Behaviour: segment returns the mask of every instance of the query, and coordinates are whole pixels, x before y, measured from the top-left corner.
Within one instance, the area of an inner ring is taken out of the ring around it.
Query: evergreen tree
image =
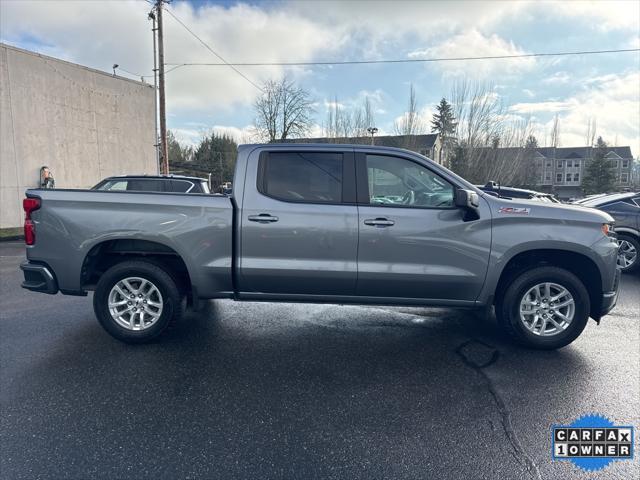
[[[519,176],[524,187],[534,187],[537,182],[536,180],[542,177],[543,171],[542,173],[543,164],[541,164],[539,169],[535,164],[534,161],[538,144],[537,138],[533,135],[529,135],[525,141],[524,150],[524,161],[521,166]]]
[[[526,140],[525,145],[525,149],[529,151],[535,151],[535,149],[537,149],[539,145],[538,144],[537,138],[533,135],[529,135]]]
[[[609,192],[615,190],[615,170],[610,160],[605,158],[608,148],[602,137],[598,137],[594,150],[594,154],[592,159],[588,161],[585,171],[585,177],[583,181],[583,190],[586,195]]]
[[[193,157],[193,164],[197,166],[205,168],[211,172],[212,184],[215,188],[225,182],[232,181],[234,172],[237,153],[237,144],[233,138],[227,135],[219,135],[213,132],[211,135],[204,137],[196,148]]]
[[[464,146],[465,145],[457,144],[454,149],[453,155],[451,155],[450,167],[452,171],[466,179],[469,170],[468,163],[467,152]]]
[[[455,145],[455,136],[457,124],[451,105],[443,97],[437,106],[431,122],[431,131],[440,135],[442,147],[440,148],[438,163],[443,164],[443,159],[446,160],[448,155]]]
[[[169,130],[167,133],[167,141],[169,161],[172,163],[177,162],[181,163],[186,161],[187,157],[188,147],[183,147],[177,140],[173,132]]]

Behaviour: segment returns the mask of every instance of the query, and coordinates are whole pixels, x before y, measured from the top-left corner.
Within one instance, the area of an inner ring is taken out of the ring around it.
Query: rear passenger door
[[[298,151],[276,149],[261,152],[258,158],[250,158],[246,175],[241,217],[241,239],[239,292],[274,294],[325,295],[353,295],[355,291],[357,272],[358,218],[355,194],[355,168],[352,149],[329,149],[320,151],[302,148]]]

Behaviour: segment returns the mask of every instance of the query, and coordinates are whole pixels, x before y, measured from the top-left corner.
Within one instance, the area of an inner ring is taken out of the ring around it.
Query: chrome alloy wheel
[[[543,336],[552,336],[562,332],[569,326],[575,315],[575,302],[570,292],[564,287],[556,283],[546,282],[535,285],[525,293],[520,303],[520,319],[527,330],[536,335]]]
[[[128,330],[138,331],[147,329],[157,322],[163,312],[163,298],[158,288],[149,280],[139,277],[129,277],[119,281],[111,290],[108,297],[108,305],[111,316],[118,324]]]
[[[628,268],[636,262],[638,253],[635,247],[632,243],[628,241],[623,239],[618,239],[618,253],[617,262],[618,266],[624,269]]]

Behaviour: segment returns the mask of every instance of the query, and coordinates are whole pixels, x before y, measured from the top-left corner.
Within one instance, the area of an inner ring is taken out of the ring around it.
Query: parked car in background
[[[103,180],[92,188],[92,190],[123,191],[169,192],[177,193],[210,194],[210,189],[207,180],[201,178],[195,177],[176,175],[160,175],[156,176],[144,175],[128,175],[124,176],[119,176],[109,177]]]
[[[602,194],[597,194],[589,195],[583,198],[577,199],[570,199],[569,203],[575,204],[578,205],[588,202],[610,195],[612,195],[612,193],[600,193]]]
[[[111,335],[126,342],[150,341],[181,316],[185,297],[196,309],[200,299],[223,298],[251,301],[287,301],[320,303],[448,306],[486,309],[494,304],[500,326],[515,340],[532,348],[557,349],[577,339],[590,317],[598,321],[616,304],[620,274],[617,264],[618,244],[609,230],[614,218],[602,211],[575,206],[492,197],[425,156],[404,150],[376,146],[315,144],[239,145],[232,196],[31,189],[24,200],[27,261],[22,264],[25,288],[38,292],[83,295],[92,290],[95,316]]]
[[[618,257],[618,264],[623,272],[632,272],[640,268],[640,192],[628,192],[611,194],[597,195],[575,202],[580,205],[599,209],[611,215],[615,220],[615,231],[618,237],[619,252]]]
[[[476,185],[478,186],[476,187],[493,196],[516,199],[528,199],[552,203],[561,203],[556,197],[551,194],[520,188],[502,186],[495,182],[491,181],[483,186]]]

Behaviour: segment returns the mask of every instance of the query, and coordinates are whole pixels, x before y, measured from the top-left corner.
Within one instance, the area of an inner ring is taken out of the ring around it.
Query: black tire
[[[588,321],[590,310],[590,298],[587,290],[583,283],[573,273],[561,268],[549,266],[540,266],[520,273],[514,276],[509,283],[504,295],[500,296],[496,304],[496,316],[499,324],[509,337],[521,345],[531,348],[545,350],[551,350],[563,347],[574,341],[583,331]],[[527,292],[535,285],[546,282],[557,283],[569,291],[574,300],[575,308],[573,319],[564,331],[548,336],[536,335],[526,328],[520,317],[520,303]]]
[[[625,241],[632,245],[635,249],[636,255],[635,260],[632,264],[627,267],[623,267],[619,265],[621,269],[622,273],[631,273],[637,271],[640,267],[640,242],[638,238],[634,236],[623,233],[619,233],[618,236],[618,241]]]
[[[146,261],[127,261],[113,266],[102,275],[96,287],[93,298],[94,312],[99,322],[108,333],[117,339],[127,343],[146,343],[156,338],[181,318],[183,311],[182,296],[173,278],[163,269],[157,265]],[[111,316],[109,309],[109,295],[114,286],[120,281],[129,277],[139,277],[149,281],[159,290],[162,298],[162,311],[159,318],[150,326],[142,330],[130,330],[122,326]]]

